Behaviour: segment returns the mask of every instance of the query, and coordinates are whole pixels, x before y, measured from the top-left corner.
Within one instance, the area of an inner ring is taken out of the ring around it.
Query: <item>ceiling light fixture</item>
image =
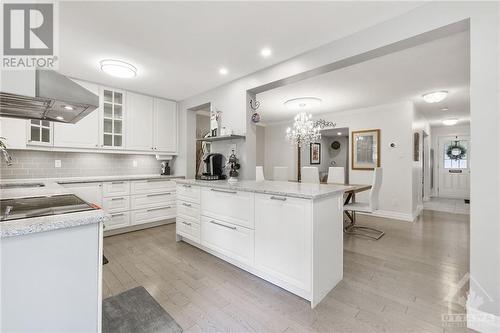
[[[227,75],[228,73],[228,69],[223,67],[219,69],[219,74],[223,75]]]
[[[342,135],[342,132],[337,132],[337,135],[340,136]]]
[[[458,119],[454,118],[450,118],[452,119],[447,119],[442,121],[443,124],[447,126],[452,126],[457,124],[458,123]]]
[[[443,108],[441,108],[441,111],[447,111],[450,109],[446,107]]]
[[[74,110],[74,107],[73,107],[69,105],[65,105],[64,108],[64,109],[69,110]]]
[[[56,116],[56,119],[61,120],[61,121],[65,119],[61,116]]]
[[[267,48],[263,48],[260,53],[262,57],[266,58],[270,56],[272,54],[272,50],[271,49],[266,47]]]
[[[448,92],[446,91],[437,91],[428,93],[421,95],[425,102],[430,103],[436,103],[440,102],[446,98],[448,94]]]
[[[137,76],[137,68],[129,63],[117,60],[106,59],[101,61],[100,62],[100,67],[102,71],[112,76],[123,78],[131,78]]]
[[[320,98],[314,97],[303,97],[299,98],[296,98],[288,100],[284,103],[285,106],[290,109],[299,109],[312,108],[320,105],[322,101]]]

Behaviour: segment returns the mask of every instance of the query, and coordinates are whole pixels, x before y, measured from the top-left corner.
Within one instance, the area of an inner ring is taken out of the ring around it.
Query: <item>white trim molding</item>
[[[500,316],[485,312],[468,306],[467,309],[467,327],[476,331],[484,333],[496,333],[500,332]]]

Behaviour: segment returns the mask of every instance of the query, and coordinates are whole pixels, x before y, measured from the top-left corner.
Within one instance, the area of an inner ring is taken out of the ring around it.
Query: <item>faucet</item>
[[[12,164],[12,158],[9,153],[8,154],[7,148],[4,142],[6,140],[4,137],[0,137],[0,150],[7,165],[7,166],[11,166]]]

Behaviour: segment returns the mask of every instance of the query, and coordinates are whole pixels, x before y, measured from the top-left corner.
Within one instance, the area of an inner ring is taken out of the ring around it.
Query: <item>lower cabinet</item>
[[[88,202],[88,203],[92,203],[102,207],[102,183],[86,182],[88,183],[61,183],[60,185],[69,190],[74,194],[80,198]]]
[[[130,225],[130,212],[126,211],[127,212],[113,213],[111,215],[111,219],[105,222],[105,230],[110,230],[127,227]]]
[[[201,221],[201,244],[204,246],[236,260],[249,266],[253,265],[254,259],[254,231],[250,229],[226,222],[208,217],[202,216]]]
[[[176,222],[176,232],[180,235],[197,243],[200,243],[201,239],[201,235],[200,224],[199,219],[192,218],[184,216],[178,215]]]
[[[167,206],[147,209],[143,209],[131,211],[131,225],[137,225],[139,224],[155,222],[176,217],[176,212],[174,204]]]

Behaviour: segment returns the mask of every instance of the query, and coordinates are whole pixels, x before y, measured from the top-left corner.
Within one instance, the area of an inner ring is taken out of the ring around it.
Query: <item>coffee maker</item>
[[[200,179],[205,180],[217,180],[226,179],[226,177],[223,173],[223,155],[218,153],[211,153],[206,156],[203,160],[204,164],[204,169]]]

